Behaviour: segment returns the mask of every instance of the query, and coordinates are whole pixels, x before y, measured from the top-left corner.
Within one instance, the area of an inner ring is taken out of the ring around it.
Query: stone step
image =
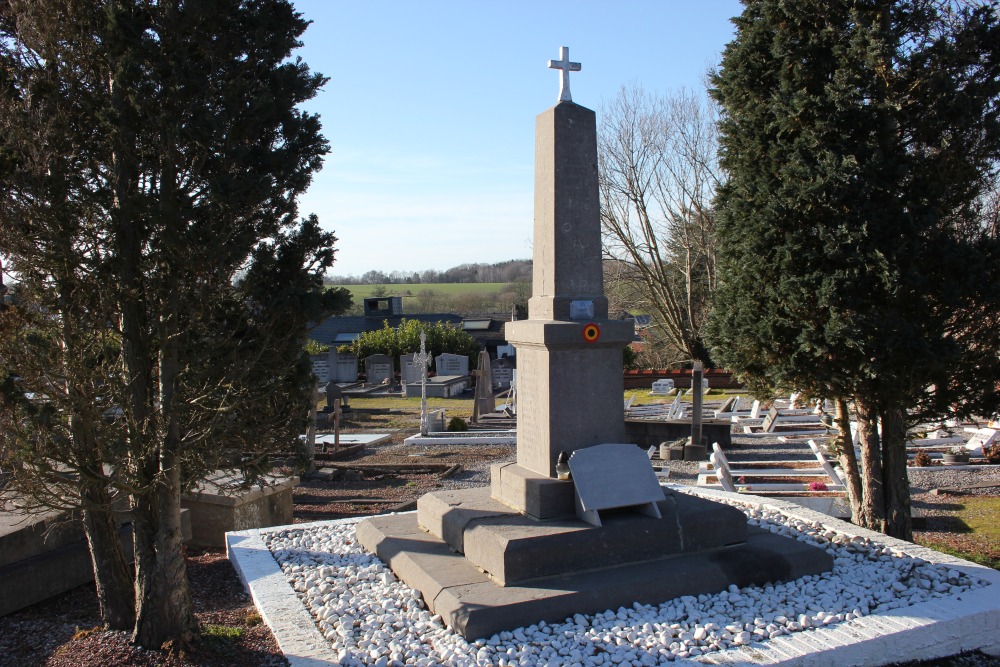
[[[789,580],[830,570],[833,560],[826,551],[752,527],[743,544],[581,572],[560,574],[502,587],[442,540],[418,527],[416,513],[375,516],[357,524],[358,542],[389,565],[407,585],[420,591],[430,611],[441,615],[445,623],[470,640],[542,620],[557,623],[576,613],[590,613],[638,603],[657,604],[680,596],[719,592],[734,584],[739,586]]]
[[[483,488],[428,493],[418,500],[418,524],[486,572],[500,585],[556,575],[597,569],[717,548],[743,542],[747,534],[746,516],[736,508],[688,495],[667,491],[665,500],[658,503],[662,518],[654,518],[625,509],[602,513],[602,527],[596,527],[575,518],[539,520],[517,513],[491,497],[489,488]]]

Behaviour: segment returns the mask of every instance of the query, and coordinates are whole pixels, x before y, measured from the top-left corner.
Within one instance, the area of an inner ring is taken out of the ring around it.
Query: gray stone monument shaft
[[[571,301],[594,301],[591,318],[606,319],[608,313],[603,288],[602,249],[596,139],[596,116],[593,111],[571,102],[561,102],[536,118],[536,149],[535,162],[533,290],[529,305],[529,319],[570,320]]]
[[[608,304],[604,295],[596,139],[596,118],[594,112],[571,102],[562,101],[536,118],[535,200],[533,290],[527,320],[507,323],[506,338],[518,349],[519,399],[517,464],[522,472],[553,478],[558,453],[600,444],[624,442],[622,350],[635,334],[629,322],[608,320]],[[503,501],[523,510],[521,504],[504,495]]]

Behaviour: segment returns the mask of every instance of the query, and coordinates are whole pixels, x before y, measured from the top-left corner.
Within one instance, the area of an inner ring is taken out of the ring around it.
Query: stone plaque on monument
[[[357,355],[340,353],[333,349],[330,350],[328,363],[329,371],[329,381],[340,383],[352,383],[357,381],[358,377],[358,360]]]
[[[568,460],[576,493],[577,514],[580,519],[595,526],[601,527],[599,511],[628,507],[633,507],[641,513],[657,518],[661,516],[656,504],[665,498],[648,458],[637,446],[630,444],[604,444],[576,450]]]
[[[366,376],[366,383],[370,385],[375,384],[385,384],[387,379],[390,384],[394,378],[393,361],[391,357],[387,355],[378,354],[369,356],[364,360]]]
[[[457,355],[448,353],[444,353],[435,358],[435,368],[438,376],[451,375],[467,376],[469,373],[469,358],[464,355]]]

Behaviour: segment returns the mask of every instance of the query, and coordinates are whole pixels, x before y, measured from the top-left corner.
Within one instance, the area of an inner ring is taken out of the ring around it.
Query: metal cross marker
[[[560,60],[548,60],[548,67],[554,69],[560,70],[560,88],[559,101],[572,101],[570,89],[569,74],[570,71],[581,71],[581,63],[577,62],[569,62],[568,47],[564,46],[560,48]]]
[[[419,353],[414,354],[414,362],[420,365],[421,371],[421,408],[420,431],[421,435],[426,437],[429,432],[426,390],[427,376],[427,371],[431,361],[432,356],[426,352],[426,333],[422,331],[420,335],[421,348]]]

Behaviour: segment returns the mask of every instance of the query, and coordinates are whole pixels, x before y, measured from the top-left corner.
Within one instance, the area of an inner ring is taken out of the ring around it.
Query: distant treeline
[[[378,285],[434,283],[506,283],[531,282],[532,274],[532,259],[510,260],[493,264],[478,263],[474,264],[464,264],[442,271],[432,269],[416,272],[393,271],[388,273],[377,270],[368,271],[359,277],[352,275],[345,276],[329,275],[324,279],[327,284],[342,285],[361,285],[365,284]]]

